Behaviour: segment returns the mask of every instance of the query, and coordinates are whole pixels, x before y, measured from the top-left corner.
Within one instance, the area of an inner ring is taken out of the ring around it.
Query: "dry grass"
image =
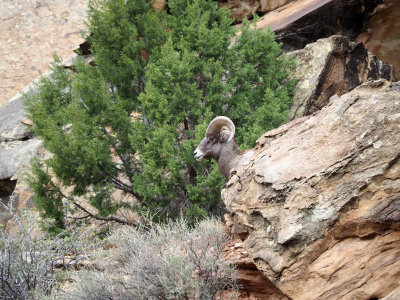
[[[165,225],[155,225],[149,229],[144,228],[138,229],[127,227],[121,228],[109,237],[109,241],[117,246],[108,251],[98,251],[97,258],[101,266],[96,270],[81,270],[72,276],[74,282],[70,287],[70,291],[66,294],[65,299],[147,299],[214,299],[218,292],[226,288],[237,289],[237,285],[235,281],[235,269],[223,259],[221,248],[226,239],[226,234],[218,220],[208,220],[200,222],[196,227],[191,228],[183,220],[167,224]]]

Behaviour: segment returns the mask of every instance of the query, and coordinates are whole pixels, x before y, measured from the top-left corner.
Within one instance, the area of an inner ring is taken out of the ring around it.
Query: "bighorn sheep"
[[[210,122],[206,131],[205,138],[200,143],[194,153],[194,158],[198,161],[210,158],[215,158],[217,162],[220,171],[228,180],[232,172],[236,171],[241,165],[249,164],[249,159],[255,150],[250,149],[243,152],[239,148],[234,140],[235,132],[235,126],[229,118],[224,116],[218,116]]]

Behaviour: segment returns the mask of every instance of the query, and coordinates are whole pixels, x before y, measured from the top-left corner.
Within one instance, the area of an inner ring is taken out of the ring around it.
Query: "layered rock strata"
[[[228,290],[223,291],[219,298],[222,300],[234,299],[267,300],[287,300],[289,299],[268,279],[264,276],[261,271],[257,269],[253,259],[249,257],[248,252],[239,238],[232,236],[227,243],[223,250],[223,254],[225,259],[233,263],[237,268],[237,281],[240,286],[240,288],[237,294],[233,296],[232,291]]]
[[[259,139],[250,165],[233,175],[222,192],[223,200],[229,212],[227,218],[234,232],[242,237],[244,244],[258,267],[284,294],[293,299],[394,299],[399,293],[398,284],[400,277],[400,84],[381,80],[363,84],[349,93],[335,99],[315,115],[300,118],[267,133]]]

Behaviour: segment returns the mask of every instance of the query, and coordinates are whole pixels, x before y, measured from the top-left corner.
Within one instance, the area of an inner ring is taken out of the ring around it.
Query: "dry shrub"
[[[116,245],[108,256],[102,250],[98,254],[98,258],[102,263],[102,270],[85,270],[77,272],[73,277],[74,283],[66,298],[71,299],[201,299],[214,299],[218,292],[224,289],[229,288],[234,290],[238,287],[235,280],[235,269],[223,259],[221,248],[227,236],[218,220],[204,220],[191,229],[185,221],[181,220],[162,225],[154,225],[149,229],[121,228],[109,237],[109,241]]]
[[[15,214],[10,210],[13,215],[13,219],[16,225],[15,232],[11,233],[5,230],[0,229],[0,299],[43,299],[50,296],[51,293],[56,294],[58,288],[62,282],[64,273],[62,271],[78,264],[80,260],[86,258],[85,251],[90,247],[85,236],[64,232],[55,236],[51,236],[47,233],[39,230],[42,224],[40,224],[37,215],[30,211],[22,211]]]

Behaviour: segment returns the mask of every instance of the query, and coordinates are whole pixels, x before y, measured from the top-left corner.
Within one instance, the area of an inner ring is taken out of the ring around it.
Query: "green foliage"
[[[270,30],[256,30],[252,24],[245,22],[240,34],[236,33],[226,8],[217,9],[217,2],[205,0],[168,0],[169,15],[164,11],[154,11],[148,1],[97,0],[90,3],[88,27],[91,33],[89,39],[97,67],[93,67],[77,60],[73,73],[62,68],[58,60],[54,63],[52,76],[42,79],[37,91],[26,96],[27,111],[36,125],[36,133],[43,139],[45,147],[53,154],[41,167],[35,167],[32,182],[35,188],[36,200],[43,213],[56,219],[62,227],[63,211],[78,207],[84,200],[98,211],[92,216],[106,220],[126,208],[154,215],[156,220],[184,215],[193,220],[220,211],[220,192],[224,179],[212,162],[197,163],[193,157],[193,151],[203,136],[208,122],[217,115],[228,115],[237,126],[236,140],[241,148],[251,147],[262,133],[285,122],[293,95],[294,80],[289,80],[288,75],[294,67],[294,59],[285,57]],[[114,201],[111,192],[116,189],[135,197],[137,202]],[[52,182],[49,171],[57,177],[58,183]],[[62,193],[69,186],[68,193]]]
[[[165,18],[165,14],[151,10],[151,3],[146,0],[125,1],[119,0],[108,1],[98,0],[89,1],[89,19],[88,28],[91,33],[89,40],[91,46],[91,50],[96,56],[96,63],[100,72],[111,87],[118,90],[119,101],[126,111],[131,111],[138,108],[136,99],[143,90],[145,83],[145,69],[148,59],[142,55],[146,50],[150,55],[154,49],[163,44],[166,38],[167,24]]]
[[[254,30],[246,20],[242,32],[231,49],[235,53],[234,58],[230,65],[230,74],[228,83],[233,94],[230,100],[230,114],[231,118],[236,125],[238,133],[236,137],[237,143],[244,148],[252,147],[256,139],[263,133],[279,126],[286,120],[293,97],[295,80],[288,80],[289,71],[294,69],[295,63],[293,57],[289,59],[282,54],[281,45],[274,42],[274,33],[268,29],[266,30]]]
[[[64,221],[65,215],[63,209],[62,201],[62,197],[60,189],[51,181],[51,177],[49,173],[44,170],[41,166],[39,161],[36,159],[31,162],[32,167],[32,171],[35,175],[35,178],[28,178],[28,181],[34,193],[36,201],[35,201],[38,209],[43,212],[46,217],[54,220],[54,224],[49,227],[49,231],[55,233],[59,233],[60,229],[64,229],[65,227]]]

